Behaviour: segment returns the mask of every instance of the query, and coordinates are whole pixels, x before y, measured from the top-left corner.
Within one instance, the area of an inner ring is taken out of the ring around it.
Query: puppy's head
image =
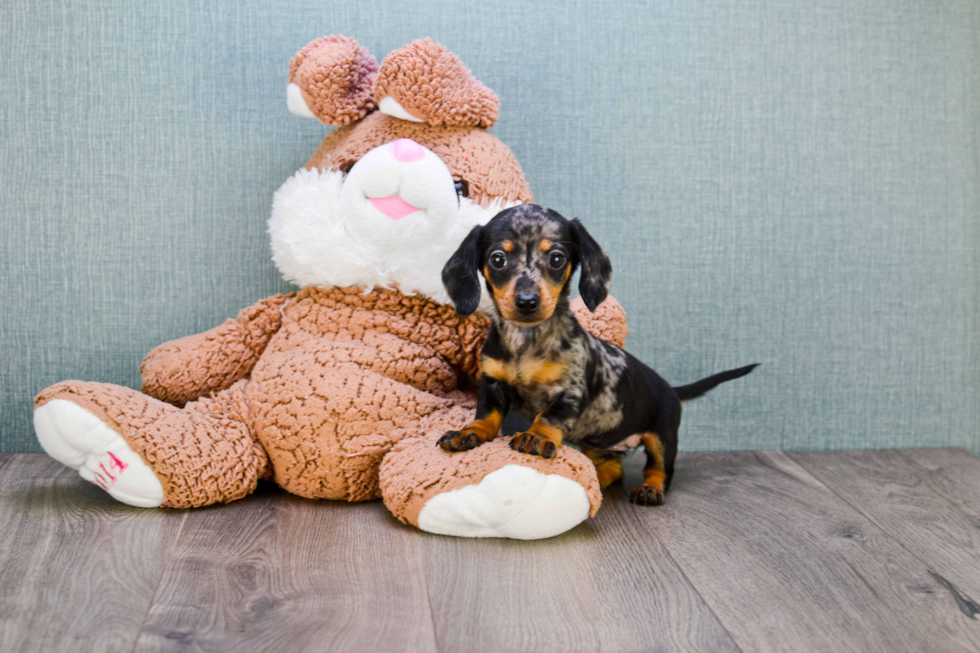
[[[442,277],[447,291],[460,315],[468,315],[476,310],[480,297],[479,277],[482,276],[497,308],[503,317],[522,326],[533,326],[551,317],[561,297],[567,294],[569,280],[578,267],[582,268],[579,290],[585,304],[592,312],[607,297],[612,271],[610,260],[577,219],[569,221],[553,210],[533,204],[525,204],[502,211],[484,226],[475,227],[443,268]]]

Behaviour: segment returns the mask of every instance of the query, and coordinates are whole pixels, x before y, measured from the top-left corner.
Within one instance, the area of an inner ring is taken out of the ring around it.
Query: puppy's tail
[[[685,401],[697,398],[701,396],[722,383],[742,377],[753,371],[759,364],[753,364],[747,366],[721,372],[687,385],[680,386],[673,389],[681,401]]]

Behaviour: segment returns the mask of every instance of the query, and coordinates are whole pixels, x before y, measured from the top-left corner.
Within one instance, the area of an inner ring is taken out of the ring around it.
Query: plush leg
[[[561,447],[554,458],[546,459],[513,450],[505,438],[498,438],[468,451],[449,453],[434,445],[441,431],[434,431],[429,436],[421,435],[401,440],[384,458],[380,472],[381,489],[386,507],[400,520],[428,532],[465,537],[500,537],[520,539],[539,539],[561,534],[599,510],[602,498],[594,466],[587,457],[572,447]]]
[[[106,384],[69,381],[46,388],[35,400],[34,427],[41,445],[52,457],[77,470],[82,477],[98,485],[119,501],[139,507],[187,508],[235,500],[253,492],[259,479],[269,475],[269,460],[251,432],[249,413],[245,395],[247,381],[242,381],[223,391],[190,403],[180,409],[128,388]]]

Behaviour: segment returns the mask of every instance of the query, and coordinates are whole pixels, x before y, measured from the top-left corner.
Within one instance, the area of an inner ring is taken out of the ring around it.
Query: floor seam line
[[[744,653],[744,650],[723,622],[707,600],[697,588],[688,575],[686,571],[677,561],[661,538],[651,529],[646,528],[645,524],[634,514],[631,516],[634,521],[643,530],[653,535],[654,539],[659,543],[670,560],[677,568],[684,579],[695,593],[718,624],[727,635],[738,651]],[[629,500],[624,486],[620,482],[620,493],[623,498]]]
[[[149,614],[156,602],[163,580],[165,576],[172,557],[170,554],[177,546],[184,526],[189,513],[185,512],[182,517],[177,533],[171,546],[171,552],[168,552],[167,560],[163,567],[160,577],[158,580],[149,604],[143,618],[137,631],[133,646],[129,653],[135,653],[140,638],[148,619]]]
[[[441,649],[437,632],[430,588],[429,580],[422,555],[421,547],[418,547],[421,569],[421,574],[425,587],[425,591],[427,602],[429,608],[430,622],[432,626],[433,642],[435,647],[435,651],[438,653],[443,650]]]

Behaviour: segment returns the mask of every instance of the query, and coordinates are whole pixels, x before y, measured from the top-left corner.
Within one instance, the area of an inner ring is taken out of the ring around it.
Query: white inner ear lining
[[[387,96],[379,102],[379,110],[387,115],[408,121],[421,123],[423,120],[412,115],[399,103],[392,96]]]
[[[316,115],[312,111],[304,100],[300,87],[294,83],[289,83],[287,87],[287,107],[289,111],[295,115],[306,118],[317,119]]]

